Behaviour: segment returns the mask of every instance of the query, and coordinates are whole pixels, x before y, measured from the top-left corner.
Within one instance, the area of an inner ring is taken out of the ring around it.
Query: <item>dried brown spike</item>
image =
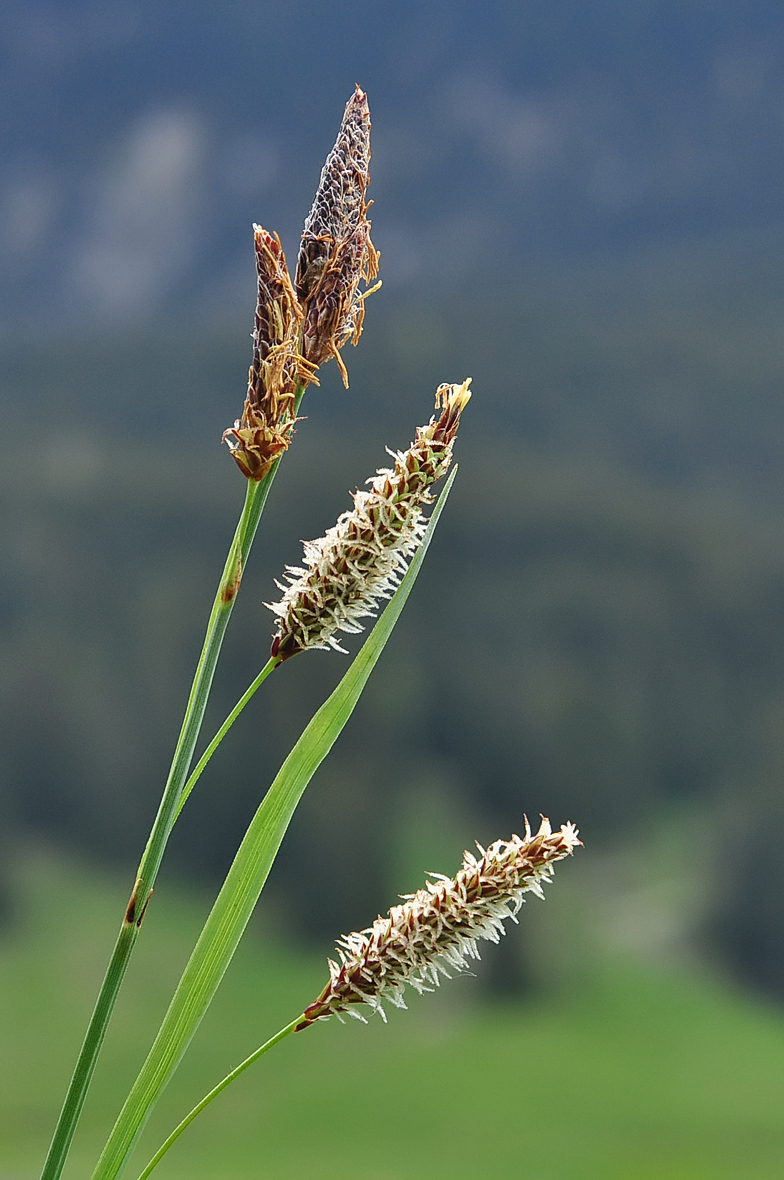
[[[378,275],[378,254],[369,237],[369,223],[365,218],[348,239],[335,245],[320,282],[306,308],[306,317],[303,333],[302,355],[317,366],[334,355],[340,369],[344,384],[348,387],[348,375],[339,350],[351,339],[355,346],[361,334],[364,317],[364,298],[376,288],[360,293],[359,286],[363,279],[366,284]]]
[[[370,119],[366,94],[358,86],[346,107],[337,140],[324,165],[314,202],[305,224],[297,265],[296,287],[305,315],[302,350],[304,357],[315,366],[335,356],[346,386],[349,380],[339,351],[351,338],[355,345],[361,333],[366,292],[359,293],[360,282],[368,283],[377,277],[379,256],[371,241],[365,194],[369,181],[370,139]]]
[[[307,302],[321,278],[334,244],[344,242],[360,224],[365,212],[365,192],[369,182],[370,140],[371,122],[366,94],[357,86],[346,106],[337,139],[324,164],[314,201],[305,223],[297,265],[296,286],[300,300]]]
[[[276,360],[289,344],[296,339],[296,333],[302,314],[288,271],[282,247],[277,234],[270,234],[260,226],[254,225],[254,241],[258,286],[257,303],[253,336],[253,359],[249,375],[248,398],[260,408],[280,383],[277,371],[284,359]]]
[[[303,314],[292,285],[279,239],[256,224],[253,229],[258,282],[258,294],[253,335],[253,357],[249,372],[248,389],[242,417],[223,436],[234,458],[247,478],[257,480],[263,478],[290,443],[295,421],[294,406],[297,386],[314,381],[314,368],[299,353],[297,337]]]

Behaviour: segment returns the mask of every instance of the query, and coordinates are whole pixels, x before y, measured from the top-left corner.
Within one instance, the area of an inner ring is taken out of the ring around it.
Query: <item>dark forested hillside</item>
[[[198,3],[158,0],[95,4],[93,0],[9,0],[0,31],[3,100],[0,133],[0,313],[10,322],[126,322],[184,306],[209,316],[239,304],[252,287],[246,239],[253,220],[279,231],[288,250],[296,240],[341,109],[356,81],[368,91],[373,115],[373,217],[389,287],[427,294],[469,283],[491,288],[500,274],[519,292],[520,268],[534,261],[546,267],[602,252],[618,255],[642,247],[781,225],[784,19],[774,0],[748,0],[741,12],[732,0],[661,2],[502,0],[489,4],[385,0],[369,5],[358,0]]]
[[[349,356],[353,384],[345,393],[332,375],[307,395],[306,416],[279,476],[232,626],[210,716],[214,725],[265,658],[272,620],[260,604],[274,593],[272,578],[299,555],[299,538],[318,535],[346,505],[346,495],[430,415],[436,381],[460,378],[471,362],[476,391],[460,433],[458,482],[411,604],[355,717],[295,822],[274,882],[279,898],[309,895],[306,907],[286,903],[305,933],[335,931],[384,903],[398,854],[391,839],[412,799],[446,807],[493,832],[525,811],[577,819],[594,848],[607,847],[661,823],[681,805],[704,810],[718,866],[741,809],[764,826],[778,805],[784,645],[784,536],[780,527],[782,422],[774,279],[775,240],[740,251],[731,243],[654,263],[642,256],[609,275],[601,268],[532,281],[529,299],[406,305],[377,298],[361,348]],[[194,332],[183,324],[139,335],[65,342],[54,350],[21,338],[5,346],[5,413],[15,428],[5,443],[2,484],[2,805],[7,832],[39,832],[102,856],[134,859],[155,805],[217,571],[242,491],[240,478],[217,439],[240,408],[247,355],[244,330]],[[273,691],[262,691],[199,786],[175,838],[173,857],[212,877],[226,865],[247,818],[299,729],[346,665],[339,654],[312,653],[277,672]],[[777,953],[776,846],[732,844],[734,891],[715,891],[704,915],[704,932],[752,977],[774,991],[784,986]],[[342,873],[325,872],[340,848]]]
[[[280,232],[290,259],[345,102],[357,81],[368,91],[373,122],[372,217],[384,286],[370,301],[362,345],[349,355],[350,391],[331,370],[308,395],[244,581],[207,723],[215,726],[267,655],[273,578],[347,506],[347,495],[429,416],[436,385],[473,376],[475,393],[460,430],[458,482],[413,598],[360,707],[297,817],[271,886],[278,906],[308,935],[362,921],[397,888],[396,867],[424,822],[458,846],[541,811],[578,822],[596,852],[652,837],[687,813],[700,828],[702,944],[770,993],[784,993],[784,916],[776,833],[781,812],[784,584],[784,186],[784,16],[773,1],[560,2],[255,2],[13,0],[0,21],[0,417],[0,820],[6,841],[37,836],[132,865],[156,803],[243,482],[218,440],[242,409],[253,307],[252,222]],[[345,657],[315,652],[276,671],[204,777],[174,836],[171,863],[214,880],[293,738],[345,666]],[[734,834],[741,823],[766,831],[764,840]]]

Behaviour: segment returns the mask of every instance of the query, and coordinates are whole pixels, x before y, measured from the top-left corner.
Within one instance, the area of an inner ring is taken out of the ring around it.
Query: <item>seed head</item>
[[[470,377],[461,385],[440,385],[436,395],[436,406],[442,412],[416,431],[416,441],[404,452],[388,452],[394,460],[394,468],[379,469],[375,477],[367,481],[371,488],[353,493],[354,509],[343,514],[324,537],[304,544],[304,567],[287,567],[288,585],[276,583],[284,593],[280,602],[266,605],[280,618],[271,654],[282,661],[307,648],[332,648],[343,651],[335,637],[337,632],[357,633],[363,630],[359,620],[375,614],[376,601],[391,596],[425,533],[424,507],[433,502],[430,489],[446,472],[451,462],[453,444],[461,413],[470,398]]]
[[[296,420],[294,408],[296,387],[314,380],[314,366],[308,364],[300,354],[297,344],[297,335],[303,316],[286,265],[285,257],[278,237],[255,225],[254,239],[258,284],[258,293],[253,338],[253,357],[249,372],[248,389],[242,417],[223,436],[243,473],[252,480],[261,480],[289,445]]]
[[[383,1000],[405,1009],[404,990],[407,983],[420,993],[432,990],[451,971],[464,972],[468,959],[479,959],[477,940],[484,939],[497,943],[504,932],[504,920],[515,919],[527,891],[543,897],[542,885],[552,878],[554,862],[572,853],[580,843],[577,830],[570,822],[554,833],[544,817],[538,832],[533,836],[526,819],[525,836],[496,841],[486,850],[479,846],[480,859],[465,851],[462,866],[454,880],[435,873],[422,890],[403,898],[403,904],[392,907],[385,918],[378,917],[371,927],[338,940],[339,963],[329,959],[330,980],[316,1001],[305,1010],[298,1031],[321,1019],[344,1012],[364,1020],[354,1006],[365,1004],[385,1018]]]
[[[377,276],[379,256],[371,241],[365,194],[369,183],[370,137],[370,118],[366,94],[357,86],[346,107],[337,140],[324,165],[313,205],[305,223],[297,264],[296,289],[304,311],[302,355],[315,366],[335,356],[346,386],[349,379],[339,351],[351,339],[355,345],[361,333],[364,314],[364,299],[371,291],[359,292],[360,282],[370,283]]]
[[[361,221],[365,208],[365,191],[369,182],[370,140],[371,122],[366,94],[357,86],[346,106],[337,139],[324,164],[314,201],[305,223],[297,266],[296,285],[299,298],[306,303],[319,282],[330,254],[330,243],[346,241]]]

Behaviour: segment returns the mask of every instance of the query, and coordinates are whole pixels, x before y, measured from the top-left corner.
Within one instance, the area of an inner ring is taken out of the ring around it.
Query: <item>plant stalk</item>
[[[171,1133],[145,1167],[137,1180],[146,1180],[163,1157],[181,1134],[200,1113],[232,1082],[276,1044],[295,1031],[303,1016],[300,1016],[278,1032],[250,1055],[216,1085],[186,1116]]]
[[[204,751],[182,790],[180,794],[174,818],[178,817],[187,799],[217,748],[234,722],[264,681],[279,664],[281,660],[270,658],[267,663],[231,711]]]
[[[70,1147],[108,1026],[154,885],[169,835],[179,812],[181,798],[204,716],[216,665],[247,559],[270,488],[277,470],[279,460],[263,480],[246,482],[246,497],[215,597],[167,781],[114,948],[72,1076],[41,1176],[41,1180],[59,1180]],[[304,393],[304,387],[298,386],[295,413]],[[199,775],[204,766],[199,762]]]

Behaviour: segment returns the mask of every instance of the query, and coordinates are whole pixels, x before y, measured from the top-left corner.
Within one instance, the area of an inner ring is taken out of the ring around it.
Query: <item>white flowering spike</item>
[[[515,920],[527,891],[543,897],[542,885],[552,878],[554,862],[571,854],[580,843],[577,829],[569,822],[555,833],[545,817],[535,836],[526,822],[524,839],[516,835],[494,842],[486,851],[479,846],[480,859],[465,851],[462,867],[453,880],[434,873],[424,888],[409,896],[365,930],[342,937],[338,944],[339,963],[329,959],[330,981],[316,1001],[306,1009],[297,1030],[341,1012],[357,1015],[352,1005],[365,1004],[385,1018],[382,1001],[404,1008],[404,988],[407,983],[420,993],[432,990],[451,971],[464,972],[467,959],[479,959],[478,940],[500,941],[506,919]]]
[[[353,493],[354,509],[343,514],[323,538],[304,543],[304,567],[287,567],[288,586],[277,582],[284,595],[280,602],[267,605],[280,619],[271,654],[281,662],[307,648],[332,648],[343,651],[336,638],[337,632],[358,633],[363,629],[360,620],[374,615],[378,600],[390,597],[424,535],[426,524],[422,510],[433,501],[429,490],[446,472],[451,462],[453,444],[461,413],[470,398],[470,378],[460,385],[440,385],[436,395],[436,406],[442,413],[416,432],[416,440],[406,452],[389,452],[395,460],[394,469],[380,469],[368,483],[370,489]]]

